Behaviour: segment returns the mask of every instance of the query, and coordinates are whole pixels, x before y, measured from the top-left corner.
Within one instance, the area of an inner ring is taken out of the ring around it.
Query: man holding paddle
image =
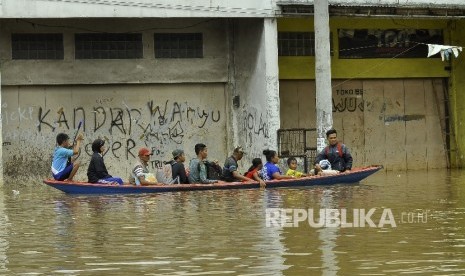
[[[79,153],[80,146],[83,139],[82,133],[79,133],[75,138],[73,142],[74,146],[70,150],[70,139],[68,135],[64,133],[59,133],[56,138],[57,146],[54,151],[52,164],[51,168],[53,176],[55,180],[64,181],[71,181],[76,173],[80,165],[80,161],[69,162],[68,164],[68,159],[74,155]]]

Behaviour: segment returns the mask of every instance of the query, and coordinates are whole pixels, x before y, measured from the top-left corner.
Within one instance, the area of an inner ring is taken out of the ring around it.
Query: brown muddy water
[[[39,183],[5,183],[0,193],[0,275],[290,275],[465,275],[465,171],[434,170],[405,172],[379,172],[358,184],[310,187],[303,189],[283,189],[185,192],[141,195],[81,196],[68,195]],[[318,221],[321,212],[329,212],[325,220]],[[287,221],[277,219],[279,214],[286,214]],[[321,221],[325,223],[322,227],[314,224]],[[307,216],[311,213],[315,216],[311,220]]]

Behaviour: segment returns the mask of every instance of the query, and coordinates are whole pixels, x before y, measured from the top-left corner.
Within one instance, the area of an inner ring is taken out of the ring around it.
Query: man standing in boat
[[[353,159],[347,146],[339,142],[337,138],[337,132],[335,129],[331,129],[326,132],[326,135],[330,146],[325,147],[317,156],[314,163],[315,167],[315,174],[324,170],[333,170],[341,172],[350,171],[352,167]],[[325,163],[326,164],[330,164],[329,168]]]

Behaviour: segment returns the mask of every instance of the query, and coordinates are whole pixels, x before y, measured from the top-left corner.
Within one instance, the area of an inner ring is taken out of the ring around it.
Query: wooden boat
[[[254,189],[260,187],[258,182],[221,182],[213,184],[183,184],[163,185],[137,186],[128,184],[122,185],[95,184],[84,182],[73,182],[57,181],[52,179],[48,179],[43,181],[47,185],[69,194],[126,194],[149,193],[207,190],[228,189]],[[319,176],[314,176],[292,179],[274,180],[266,182],[266,188],[291,187],[304,187],[318,185],[330,185],[342,183],[356,183],[362,180],[381,169],[383,166],[369,166],[371,167],[355,168],[348,172],[340,173],[335,175]]]

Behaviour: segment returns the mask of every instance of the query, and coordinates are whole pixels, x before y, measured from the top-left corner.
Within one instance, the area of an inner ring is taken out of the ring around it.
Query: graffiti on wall
[[[363,112],[364,110],[363,89],[356,88],[352,89],[336,89],[335,97],[332,98],[333,108],[333,112],[347,112],[345,111],[352,112],[359,111]]]
[[[82,121],[82,129],[90,142],[83,146],[81,154],[91,155],[91,141],[98,137],[102,138],[107,141],[107,148],[104,154],[119,159],[129,159],[137,156],[137,148],[144,146],[152,147],[155,156],[162,156],[183,144],[187,132],[206,129],[222,122],[222,111],[215,108],[208,108],[192,105],[187,102],[181,102],[168,100],[160,102],[149,100],[140,107],[131,107],[124,103],[120,106],[107,106],[113,103],[113,98],[98,99],[95,106],[77,106],[66,109],[62,107],[54,108],[41,106],[9,108],[8,103],[2,103],[2,118],[4,138],[3,146],[9,146],[14,141],[26,141],[34,137],[42,137],[46,140],[60,132],[71,133],[77,129],[78,124]],[[32,127],[26,129],[20,129],[14,126],[28,121]],[[152,160],[152,167],[161,167],[163,163],[159,160]]]
[[[245,134],[245,142],[247,145],[251,145],[255,138],[261,137],[265,138],[269,138],[269,126],[267,122],[266,116],[259,112],[255,109],[251,110],[244,110],[242,116],[242,130]]]

